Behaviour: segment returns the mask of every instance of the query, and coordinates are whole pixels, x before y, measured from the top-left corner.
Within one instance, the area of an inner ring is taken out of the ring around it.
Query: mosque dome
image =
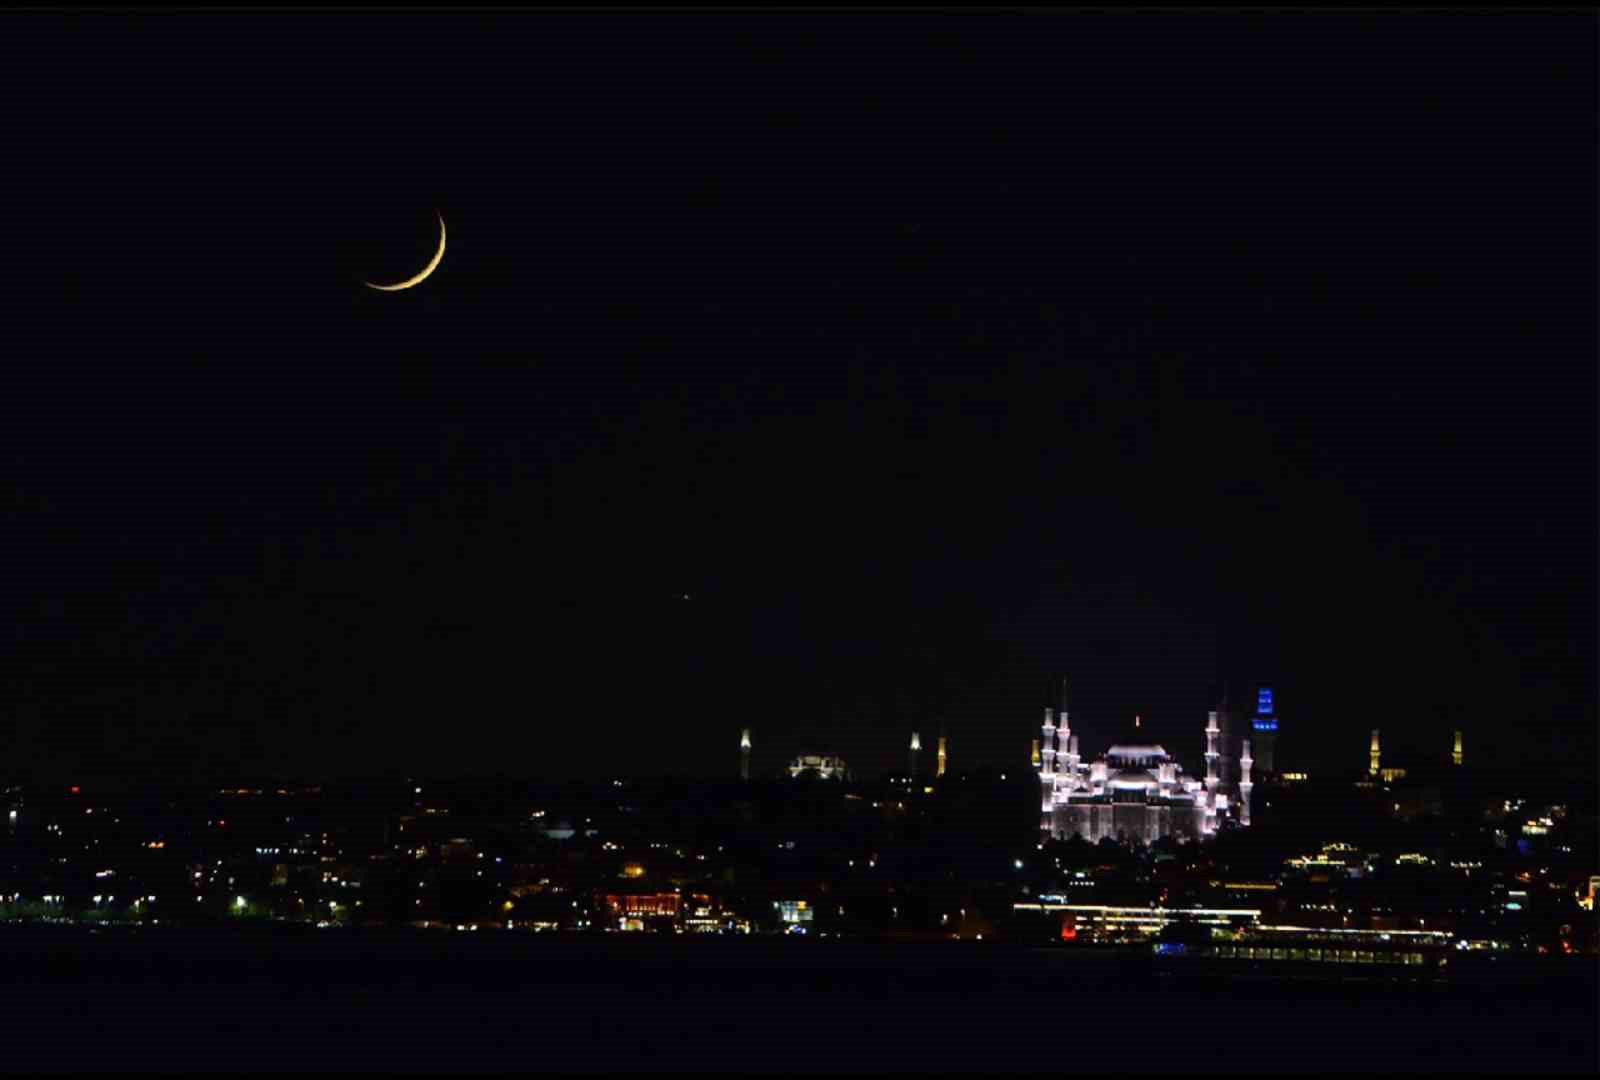
[[[1158,784],[1156,776],[1147,770],[1137,769],[1121,769],[1109,778],[1109,785],[1112,789],[1131,790],[1143,790],[1150,786]]]
[[[1140,767],[1167,762],[1170,758],[1164,747],[1136,736],[1119,740],[1107,751],[1107,757],[1113,765]]]

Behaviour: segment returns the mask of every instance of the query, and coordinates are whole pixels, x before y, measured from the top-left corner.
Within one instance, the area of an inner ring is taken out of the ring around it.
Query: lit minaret
[[[1253,785],[1251,778],[1251,771],[1252,761],[1250,747],[1250,740],[1243,740],[1240,764],[1241,777],[1239,782],[1240,804],[1240,825],[1249,827],[1250,821],[1250,798]]]
[[[942,735],[939,738],[937,748],[937,757],[936,776],[941,779],[945,774],[947,762],[947,752],[946,737]]]
[[[1041,799],[1041,831],[1046,838],[1053,834],[1053,812],[1054,804],[1057,730],[1054,722],[1052,708],[1045,707],[1042,728],[1042,738],[1039,744]]]
[[[740,743],[740,776],[742,781],[748,781],[751,749],[751,741],[750,730],[747,728],[742,731]]]
[[[1370,765],[1369,772],[1372,777],[1376,777],[1380,770],[1380,733],[1378,729],[1374,729],[1371,734],[1370,753]]]
[[[1205,828],[1207,832],[1214,832],[1216,827],[1216,815],[1217,793],[1220,781],[1219,770],[1220,753],[1218,747],[1220,733],[1217,711],[1211,711],[1208,715],[1208,722],[1205,732],[1207,738],[1205,757],[1206,768],[1205,787]]]
[[[1042,763],[1040,748],[1040,739],[1033,739],[1032,741],[1030,762],[1035,771],[1040,770]]]
[[[1463,742],[1462,731],[1458,729],[1454,733],[1454,742],[1452,754],[1452,761],[1455,766],[1459,766],[1463,764]]]
[[[1057,789],[1069,792],[1075,790],[1078,766],[1077,751],[1077,737],[1072,735],[1067,707],[1067,681],[1063,679],[1061,707],[1059,713],[1058,742],[1061,752],[1057,768]]]
[[[918,775],[919,761],[921,746],[919,733],[913,732],[911,736],[910,745],[910,774],[913,779]]]

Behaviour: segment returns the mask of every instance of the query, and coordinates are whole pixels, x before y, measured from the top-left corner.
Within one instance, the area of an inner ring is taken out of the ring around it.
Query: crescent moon
[[[441,214],[439,214],[440,236],[437,250],[425,267],[418,273],[412,277],[394,284],[377,284],[370,282],[364,282],[369,288],[381,291],[397,291],[407,289],[419,284],[430,276],[440,264],[446,249],[446,230]]]

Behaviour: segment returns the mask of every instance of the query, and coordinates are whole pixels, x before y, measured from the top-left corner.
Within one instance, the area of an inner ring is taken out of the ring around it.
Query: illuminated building
[[[1263,687],[1258,689],[1256,714],[1252,721],[1253,743],[1258,756],[1255,760],[1263,777],[1272,777],[1275,773],[1275,748],[1279,726],[1279,719],[1275,712],[1272,688]]]
[[[740,779],[748,782],[752,742],[749,728],[742,730],[740,745]]]
[[[1371,734],[1371,738],[1369,755],[1370,759],[1369,770],[1369,775],[1376,778],[1380,770],[1380,730],[1374,729]]]
[[[1381,780],[1385,783],[1393,783],[1405,779],[1407,772],[1406,768],[1395,767],[1381,768],[1378,774]]]
[[[941,735],[938,740],[937,751],[936,777],[941,778],[945,775],[947,764],[947,741],[945,736]]]
[[[823,779],[844,781],[848,779],[848,769],[842,758],[834,755],[822,755],[808,754],[795,757],[789,765],[790,776],[797,779],[803,776],[810,775]]]
[[[680,909],[682,926],[690,933],[710,933],[732,928],[732,922],[725,913],[721,912],[718,905],[711,896],[704,894],[692,894]]]
[[[1460,767],[1463,763],[1463,742],[1462,731],[1458,729],[1454,733],[1454,739],[1452,755],[1452,764]]]
[[[1288,858],[1283,862],[1287,872],[1302,874],[1314,881],[1326,882],[1334,875],[1359,878],[1364,876],[1368,867],[1367,855],[1348,844],[1335,842],[1323,845],[1318,854]]]
[[[1041,790],[1041,835],[1059,840],[1075,835],[1093,843],[1109,837],[1150,843],[1167,836],[1211,836],[1235,808],[1247,806],[1250,781],[1243,782],[1237,802],[1222,792],[1217,770],[1219,730],[1215,711],[1208,716],[1205,782],[1186,777],[1181,766],[1160,746],[1144,737],[1137,717],[1133,734],[1114,743],[1105,755],[1093,763],[1084,763],[1065,708],[1058,717],[1046,708],[1039,749],[1038,773]],[[1248,824],[1247,808],[1238,824]]]
[[[649,924],[677,919],[683,898],[675,892],[648,894],[609,894],[602,897],[602,904],[611,917],[617,921],[619,928],[626,930],[642,930]]]
[[[806,900],[774,901],[774,907],[781,922],[791,925],[798,925],[812,922],[814,918],[814,910]]]
[[[910,747],[910,776],[914,778],[918,775],[921,746],[919,733],[913,732],[911,736]]]

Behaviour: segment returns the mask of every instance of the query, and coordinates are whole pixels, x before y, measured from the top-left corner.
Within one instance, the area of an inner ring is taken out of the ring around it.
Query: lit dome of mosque
[[[1116,740],[1106,754],[1108,761],[1115,767],[1140,769],[1169,761],[1170,757],[1163,747],[1147,738],[1136,717],[1135,729],[1124,738]]]
[[[1106,756],[1109,762],[1114,766],[1126,769],[1133,768],[1141,769],[1148,766],[1164,763],[1171,759],[1162,746],[1140,739],[1129,738],[1119,741],[1111,747]]]
[[[1109,778],[1109,785],[1112,789],[1123,790],[1142,790],[1159,783],[1157,777],[1147,770],[1139,769],[1122,769]]]

